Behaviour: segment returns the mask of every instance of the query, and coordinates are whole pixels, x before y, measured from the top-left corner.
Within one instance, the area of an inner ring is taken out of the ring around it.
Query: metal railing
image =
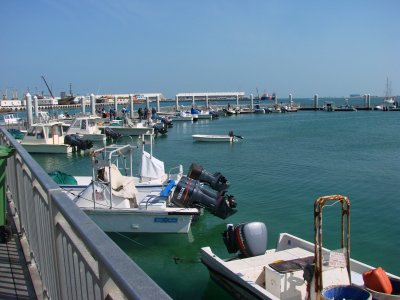
[[[41,291],[44,299],[171,299],[168,295],[141,269],[81,210],[70,199],[16,140],[9,134],[5,128],[0,128],[0,143],[16,148],[15,155],[7,159],[6,176],[9,199],[14,206],[19,223],[19,234],[29,244],[28,264],[36,266],[42,285]]]

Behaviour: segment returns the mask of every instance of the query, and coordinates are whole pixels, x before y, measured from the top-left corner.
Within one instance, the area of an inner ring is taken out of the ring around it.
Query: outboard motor
[[[121,134],[114,131],[110,128],[109,127],[105,127],[104,129],[104,133],[105,133],[107,139],[112,139],[114,140],[120,138],[122,135]]]
[[[234,253],[239,252],[246,257],[250,257],[264,254],[267,248],[267,229],[264,223],[260,222],[251,222],[237,225],[235,228],[233,224],[227,224],[227,230],[224,231],[223,236],[223,240],[227,249],[229,253]]]
[[[229,187],[229,182],[221,173],[217,172],[213,174],[207,172],[202,166],[195,163],[192,163],[189,169],[188,176],[189,177],[193,179],[198,180],[207,184],[212,188],[215,190],[220,191],[225,190]]]
[[[157,137],[158,134],[162,134],[163,135],[167,133],[168,131],[166,127],[165,127],[163,123],[157,123],[153,125],[154,131]]]
[[[233,196],[226,194],[226,191],[215,192],[207,189],[198,181],[184,176],[178,183],[173,194],[172,201],[176,206],[188,208],[189,207],[205,208],[206,210],[220,218],[225,219],[236,212],[236,202]]]
[[[69,134],[71,135],[66,135],[64,139],[64,144],[71,145],[69,146],[75,147],[79,150],[87,150],[93,147],[93,142],[89,140],[83,140],[79,135],[75,134]]]

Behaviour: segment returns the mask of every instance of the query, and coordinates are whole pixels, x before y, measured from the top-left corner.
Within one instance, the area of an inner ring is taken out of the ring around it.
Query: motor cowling
[[[206,171],[202,166],[195,163],[192,163],[189,169],[188,175],[187,176],[191,178],[207,184],[212,188],[215,190],[220,191],[226,190],[229,186],[229,181],[219,172],[212,174]]]
[[[246,257],[251,257],[264,254],[267,248],[267,229],[265,224],[261,222],[251,222],[237,225],[236,227],[232,224],[228,224],[226,229],[223,234],[223,240],[227,249],[229,253],[234,253],[239,252]]]
[[[109,127],[105,127],[104,132],[106,136],[106,138],[110,138],[115,140],[116,139],[120,138],[122,136],[121,134],[116,132],[110,128]]]
[[[207,189],[200,181],[184,176],[178,183],[172,197],[172,203],[179,207],[187,207],[203,208],[220,218],[225,219],[236,212],[236,201],[232,195],[227,195],[225,190],[217,192]]]
[[[87,150],[92,148],[93,146],[93,142],[90,140],[86,140],[82,139],[79,135],[75,134],[69,134],[71,135],[66,135],[64,139],[64,144],[71,145],[69,146],[75,147],[79,150]]]

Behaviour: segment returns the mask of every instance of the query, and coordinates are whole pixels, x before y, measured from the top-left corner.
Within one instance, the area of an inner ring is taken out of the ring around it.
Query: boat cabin
[[[64,137],[63,130],[61,122],[53,122],[55,123],[35,124],[29,128],[23,140],[23,142],[35,143],[40,144],[64,144]]]

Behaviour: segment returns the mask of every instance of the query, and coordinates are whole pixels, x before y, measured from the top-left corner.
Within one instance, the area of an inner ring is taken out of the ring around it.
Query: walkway
[[[0,299],[4,300],[25,299],[37,299],[29,270],[16,229],[13,218],[9,218],[12,222],[12,231],[13,233],[11,241],[7,243],[0,243]]]

